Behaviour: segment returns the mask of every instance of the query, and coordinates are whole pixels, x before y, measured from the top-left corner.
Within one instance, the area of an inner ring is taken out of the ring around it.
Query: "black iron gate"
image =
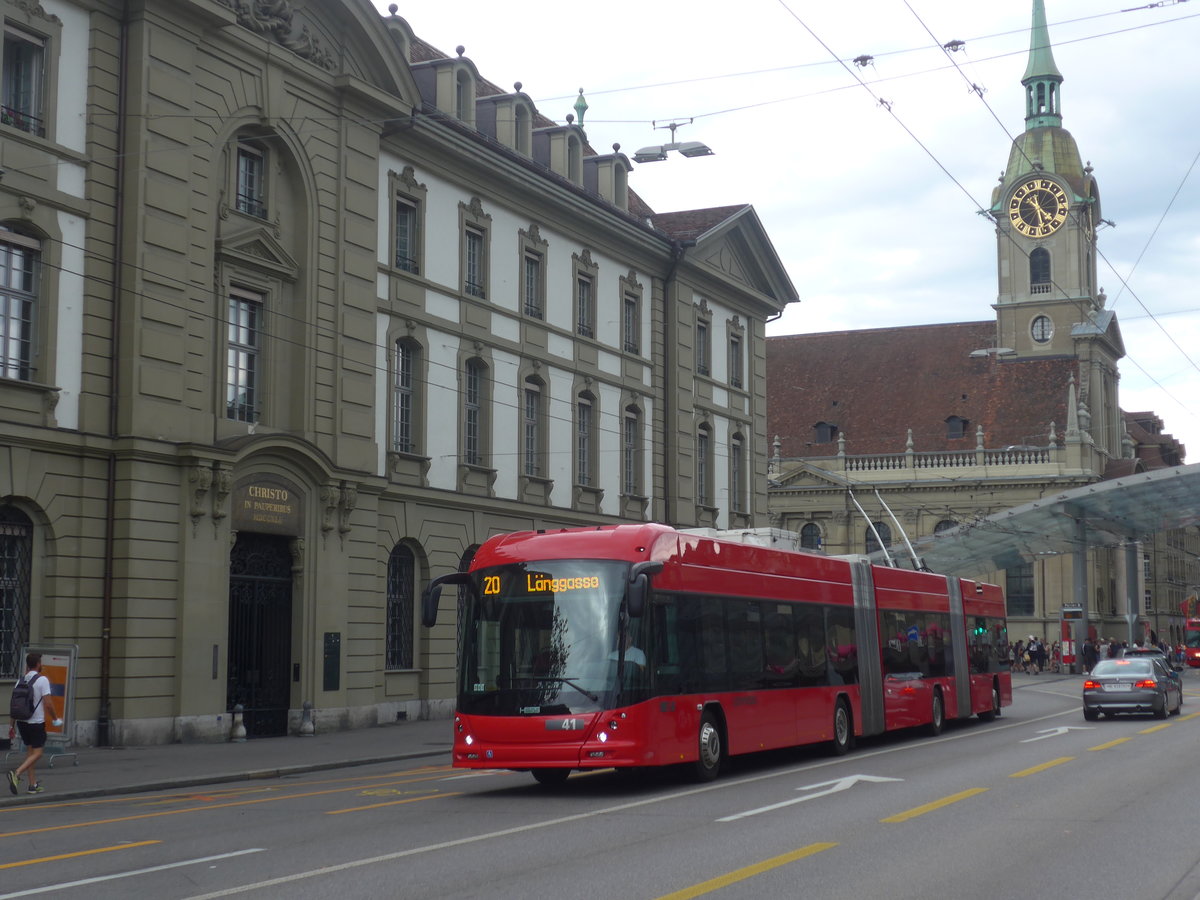
[[[290,695],[292,560],[287,537],[240,533],[231,552],[230,569],[228,677],[227,704],[229,711],[239,702],[243,707],[247,737],[286,736]]]

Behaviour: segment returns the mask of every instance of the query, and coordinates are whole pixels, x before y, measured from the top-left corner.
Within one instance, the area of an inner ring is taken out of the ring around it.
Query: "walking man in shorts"
[[[28,794],[41,793],[43,788],[36,778],[35,766],[43,754],[46,741],[46,714],[48,709],[55,727],[61,727],[62,719],[55,710],[50,681],[45,675],[41,674],[42,653],[30,652],[26,658],[27,671],[23,677],[33,687],[34,712],[28,720],[13,720],[27,749],[25,759],[17,769],[6,772],[11,793],[18,794],[21,775],[27,775]],[[10,724],[10,738],[13,729]]]

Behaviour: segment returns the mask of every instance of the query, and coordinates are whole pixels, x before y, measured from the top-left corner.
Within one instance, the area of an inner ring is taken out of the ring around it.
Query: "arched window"
[[[1051,259],[1049,251],[1042,247],[1037,247],[1029,255],[1030,279],[1030,293],[1048,293],[1051,289]]]
[[[813,550],[818,550],[821,546],[821,532],[819,526],[814,523],[808,523],[802,527],[800,534],[800,545],[802,549]]]
[[[938,522],[935,526],[933,532],[936,535],[950,530],[957,527],[958,523],[952,520],[946,519]]]
[[[385,668],[389,670],[413,669],[414,665],[413,636],[415,581],[416,568],[414,555],[410,549],[402,544],[397,544],[391,552],[388,563],[387,578],[386,632]]]
[[[892,541],[890,529],[886,523],[878,522],[872,523],[874,530],[867,528],[865,542],[867,554],[871,554],[891,545]],[[876,531],[880,537],[878,541],[875,536]],[[879,541],[882,541],[883,546],[881,547]]]
[[[0,507],[0,677],[18,678],[24,671],[22,651],[30,639],[32,540],[32,521],[23,513],[13,506]]]

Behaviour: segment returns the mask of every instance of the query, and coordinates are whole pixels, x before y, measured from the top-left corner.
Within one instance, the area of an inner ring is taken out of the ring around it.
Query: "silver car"
[[[1083,714],[1085,719],[1094,722],[1102,712],[1109,717],[1117,713],[1151,713],[1157,718],[1166,718],[1168,714],[1179,714],[1182,706],[1182,690],[1179,676],[1170,670],[1162,659],[1154,656],[1132,656],[1119,659],[1106,659],[1097,663],[1083,683]]]

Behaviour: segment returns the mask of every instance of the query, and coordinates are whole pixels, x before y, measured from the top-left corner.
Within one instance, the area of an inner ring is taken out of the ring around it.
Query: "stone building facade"
[[[25,643],[78,647],[72,738],[83,744],[225,739],[233,706],[241,703],[251,737],[295,731],[305,702],[314,705],[318,730],[448,713],[454,691],[455,617],[427,633],[417,626],[416,598],[431,576],[459,567],[488,535],[510,530],[638,521],[719,527],[743,527],[766,517],[766,322],[796,295],[752,206],[655,213],[631,188],[629,158],[590,147],[582,121],[548,119],[517,84],[510,92],[485,79],[462,50],[445,55],[364,0],[0,0],[5,29],[0,155],[0,242],[8,277],[0,302],[0,575],[2,675],[16,672]]]

